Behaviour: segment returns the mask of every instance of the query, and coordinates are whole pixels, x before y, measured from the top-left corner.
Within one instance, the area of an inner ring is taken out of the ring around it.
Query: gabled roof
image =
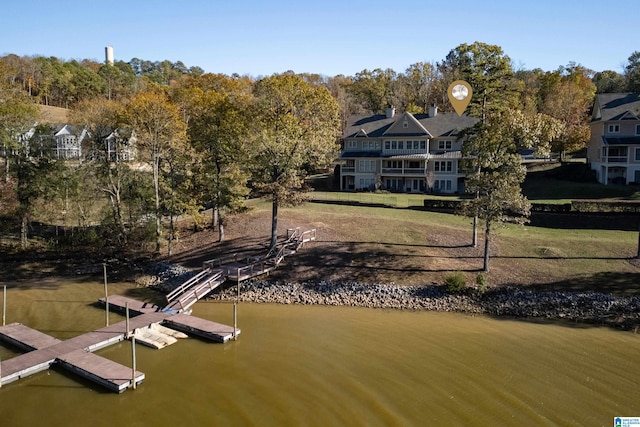
[[[455,113],[439,113],[433,117],[426,114],[418,114],[404,113],[388,119],[384,114],[364,116],[353,116],[349,118],[342,138],[352,138],[365,135],[371,138],[377,138],[385,136],[422,136],[430,138],[447,137],[452,137],[457,135],[459,131],[474,125],[479,119],[465,115],[459,116]],[[406,117],[407,127],[403,127]]]
[[[428,130],[411,114],[407,112],[405,112],[390,126],[383,133],[384,136],[421,136],[432,137]]]
[[[636,117],[640,116],[640,95],[632,93],[606,93],[596,95],[592,116],[592,122],[605,121],[609,121],[629,119],[629,113]]]

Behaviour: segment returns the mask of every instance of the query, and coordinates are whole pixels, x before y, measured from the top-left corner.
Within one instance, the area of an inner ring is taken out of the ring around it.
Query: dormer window
[[[620,131],[620,125],[618,124],[611,124],[609,125],[608,126],[608,133],[619,133]]]
[[[452,148],[452,141],[439,141],[438,145],[438,149],[441,150],[451,150]]]

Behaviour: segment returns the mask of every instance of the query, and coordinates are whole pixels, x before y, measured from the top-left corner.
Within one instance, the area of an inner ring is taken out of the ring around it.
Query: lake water
[[[137,346],[137,368],[147,376],[139,388],[119,395],[104,390],[57,369],[20,380],[0,388],[0,426],[119,426],[252,426],[325,426],[330,425],[369,426],[462,425],[485,426],[612,426],[614,416],[640,416],[640,335],[608,329],[575,325],[556,325],[445,313],[398,311],[338,307],[241,304],[238,310],[238,326],[243,330],[237,342],[214,344],[190,338],[159,351]],[[7,323],[20,322],[62,339],[104,326],[105,312],[90,305],[103,295],[101,282],[59,281],[39,282],[35,288],[17,287],[8,290]],[[232,325],[232,304],[205,302],[194,305],[194,315]],[[97,352],[103,356],[130,366],[132,349],[128,341]],[[110,293],[124,293],[129,285],[110,285]],[[4,360],[15,354],[3,345],[0,356]],[[111,323],[122,320],[120,315],[110,314]]]

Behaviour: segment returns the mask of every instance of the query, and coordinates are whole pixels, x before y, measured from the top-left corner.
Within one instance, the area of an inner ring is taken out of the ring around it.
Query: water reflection
[[[637,355],[640,342],[636,335],[599,328],[581,329],[453,314],[327,307],[242,304],[239,308],[239,326],[243,332],[238,341],[220,345],[191,338],[159,351],[137,346],[138,369],[146,373],[146,380],[138,389],[117,396],[55,369],[0,388],[0,411],[3,425],[164,425],[385,425],[610,425],[612,417],[619,415],[637,415],[637,384],[640,374]],[[62,339],[105,325],[104,313],[90,304],[103,295],[101,283],[63,283],[56,290],[16,290],[9,294],[8,322],[18,321]],[[194,315],[232,325],[232,305],[202,301],[194,306]],[[131,362],[131,347],[127,341],[102,350],[98,354],[128,366]],[[115,284],[110,292],[125,293],[129,285]],[[11,357],[11,351],[2,346],[0,357]],[[112,324],[123,317],[111,314]]]

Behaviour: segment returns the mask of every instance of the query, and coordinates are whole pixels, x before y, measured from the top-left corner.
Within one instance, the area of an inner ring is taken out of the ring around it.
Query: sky
[[[88,59],[104,62],[106,46],[113,46],[115,59],[128,62],[133,58],[155,61],[182,61],[187,67],[198,66],[211,73],[249,75],[255,77],[288,71],[351,76],[365,69],[390,68],[400,73],[413,63],[442,61],[451,50],[463,43],[481,42],[500,46],[511,59],[515,69],[552,71],[573,61],[595,71],[612,70],[622,73],[628,57],[635,51],[640,51],[640,11],[635,0],[619,0],[612,2],[589,0],[497,0],[493,1],[369,0],[262,0],[111,0],[107,2],[70,0],[22,0],[5,2],[0,20],[0,54],[55,56],[62,59]]]

